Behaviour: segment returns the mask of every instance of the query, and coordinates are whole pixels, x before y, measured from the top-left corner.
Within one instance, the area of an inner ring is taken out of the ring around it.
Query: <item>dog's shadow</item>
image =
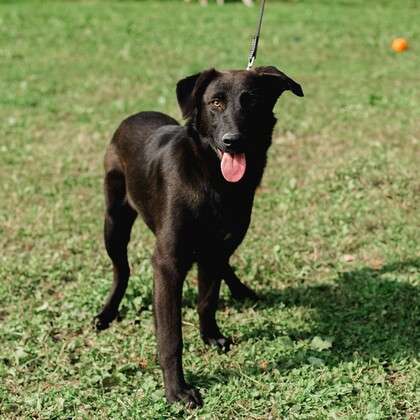
[[[312,329],[303,332],[292,329],[286,332],[292,341],[310,340],[314,337],[333,337],[333,345],[328,351],[318,353],[322,359],[325,366],[334,366],[344,362],[357,359],[366,361],[373,360],[379,361],[385,369],[392,369],[393,363],[406,358],[417,358],[420,350],[420,289],[419,285],[420,259],[413,259],[407,261],[390,263],[377,270],[370,268],[364,268],[339,274],[333,282],[327,285],[303,285],[299,287],[291,287],[280,290],[267,290],[261,295],[261,300],[254,306],[256,310],[272,308],[281,305],[284,309],[298,307],[308,307],[313,309]],[[308,363],[308,359],[318,352],[307,347],[295,352],[291,352],[268,362],[272,368],[278,368],[283,371],[295,368]],[[276,340],[278,336],[270,318],[266,326],[251,328],[242,333],[240,341],[253,340]],[[193,380],[207,387],[214,383],[220,382],[220,378],[227,378],[241,375],[237,370],[216,369],[212,376],[205,377],[193,376]],[[245,368],[245,374],[249,376],[262,374],[258,366]],[[397,280],[397,275],[406,275],[404,281]]]
[[[256,303],[249,302],[239,303],[230,299],[221,301],[221,306],[232,306],[239,310],[251,306],[259,313],[259,317],[264,317],[264,310],[279,307],[278,311],[302,307],[310,308],[311,328],[303,331],[292,327],[281,333],[288,335],[292,341],[309,340],[316,336],[323,337],[333,337],[333,347],[326,352],[320,352],[326,366],[333,366],[346,361],[357,359],[368,360],[380,360],[385,367],[401,359],[418,357],[420,346],[420,287],[419,282],[420,258],[386,264],[381,269],[364,268],[340,273],[333,281],[320,285],[304,285],[279,290],[267,289],[259,292],[260,300]],[[279,334],[273,326],[272,314],[269,319],[240,332],[238,347],[248,340],[277,340]],[[271,362],[272,367],[283,369],[291,369],[308,363],[308,358],[315,353],[309,348],[290,353]],[[239,374],[235,370],[229,371],[218,368],[211,377],[198,377],[190,378],[206,387],[220,381],[220,377],[228,378]],[[191,286],[185,289],[183,305],[192,308],[196,306],[196,288]],[[244,373],[248,375],[258,375],[260,371],[255,367]]]
[[[261,301],[256,305],[256,309],[272,308],[281,304],[285,309],[302,306],[313,309],[310,331],[288,330],[287,334],[294,341],[316,337],[333,337],[333,345],[325,362],[333,365],[356,358],[365,360],[374,359],[380,360],[385,366],[397,360],[418,357],[420,346],[420,288],[418,282],[420,278],[420,259],[403,261],[399,261],[388,264],[379,269],[366,268],[340,273],[333,282],[323,285],[305,285],[277,290],[268,290],[263,293]],[[241,340],[256,339],[276,339],[276,330],[269,322],[266,327],[253,328],[243,333]],[[307,362],[307,357],[299,351],[295,360],[277,360],[276,363],[282,367],[292,368]],[[398,280],[402,276],[404,276],[404,281]]]

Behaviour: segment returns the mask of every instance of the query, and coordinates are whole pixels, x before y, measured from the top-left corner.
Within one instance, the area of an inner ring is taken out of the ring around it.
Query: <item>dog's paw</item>
[[[203,403],[201,396],[198,390],[194,388],[190,387],[185,387],[176,391],[168,392],[167,397],[168,402],[171,403],[178,401],[184,402],[188,408],[193,408],[202,407]]]
[[[203,342],[209,345],[217,347],[220,350],[225,353],[229,351],[230,347],[232,344],[232,340],[223,336],[215,337],[213,337],[202,335]]]
[[[230,289],[232,298],[239,301],[244,301],[245,299],[249,299],[253,301],[257,301],[259,298],[257,294],[250,288],[241,282],[240,284],[235,286],[235,287]]]
[[[109,328],[110,323],[111,322],[104,319],[103,319],[98,315],[93,318],[92,323],[93,328],[98,332],[106,329]]]
[[[118,312],[115,313],[103,312],[94,317],[93,322],[92,321],[93,326],[98,332],[106,329],[110,326],[111,322],[117,318],[118,318],[119,314]]]

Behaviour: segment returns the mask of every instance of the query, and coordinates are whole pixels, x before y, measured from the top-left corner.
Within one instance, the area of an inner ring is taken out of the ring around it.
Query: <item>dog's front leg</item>
[[[215,316],[218,304],[222,271],[219,269],[215,269],[210,263],[206,264],[199,262],[198,267],[198,284],[199,288],[198,305],[198,309],[200,325],[200,333],[203,340],[206,344],[215,345],[225,352],[229,350],[231,340],[223,336],[218,327]]]
[[[159,359],[163,374],[166,398],[170,402],[181,400],[186,402],[188,406],[193,407],[203,405],[199,392],[185,382],[182,366],[182,349],[183,345],[182,338],[181,313],[182,293],[183,282],[189,266],[173,253],[162,252],[157,245],[153,258],[154,274],[154,310]]]

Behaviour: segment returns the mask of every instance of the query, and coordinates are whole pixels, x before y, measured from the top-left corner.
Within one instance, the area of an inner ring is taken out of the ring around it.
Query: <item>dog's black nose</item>
[[[224,145],[228,147],[234,146],[236,144],[240,141],[240,134],[236,133],[227,133],[223,135],[222,140]]]

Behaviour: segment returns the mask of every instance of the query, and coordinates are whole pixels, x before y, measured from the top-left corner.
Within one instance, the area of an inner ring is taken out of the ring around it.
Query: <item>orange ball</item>
[[[391,45],[392,49],[396,52],[403,52],[407,50],[408,48],[408,43],[406,39],[404,38],[395,38],[392,43]]]

